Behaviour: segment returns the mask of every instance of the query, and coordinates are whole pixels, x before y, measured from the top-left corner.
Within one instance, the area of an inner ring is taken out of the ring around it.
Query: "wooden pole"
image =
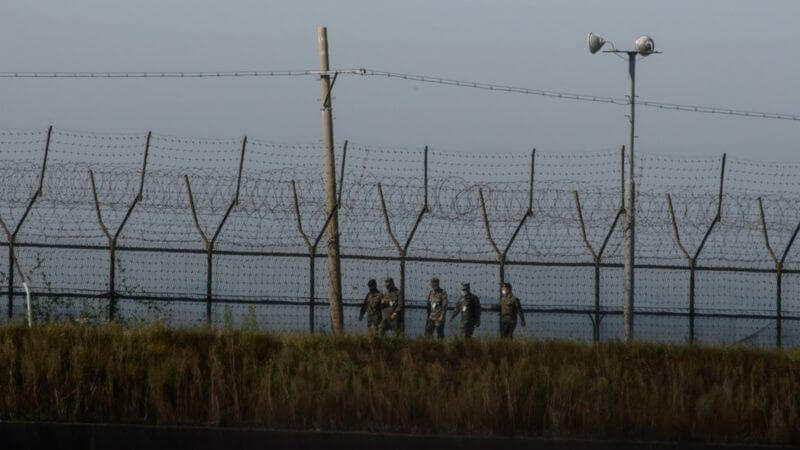
[[[327,34],[327,27],[318,27],[318,44],[320,68],[322,72],[320,79],[321,91],[320,95],[322,118],[322,132],[324,159],[324,177],[326,196],[326,205],[327,213],[332,216],[328,226],[328,240],[327,253],[328,263],[331,328],[334,335],[340,335],[344,331],[342,302],[339,245],[338,214],[336,190],[332,112],[331,80],[329,72],[329,60]]]

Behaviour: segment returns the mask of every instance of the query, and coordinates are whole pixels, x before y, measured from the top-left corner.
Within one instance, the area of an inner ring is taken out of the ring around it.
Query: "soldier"
[[[431,290],[427,296],[427,318],[425,332],[425,337],[432,337],[435,330],[439,339],[443,339],[447,307],[448,303],[448,297],[446,291],[440,288],[439,278],[431,278]]]
[[[392,278],[387,278],[385,281],[386,292],[382,295],[383,317],[380,329],[381,335],[385,335],[388,330],[392,329],[396,337],[403,337],[402,325],[404,308],[403,302],[399,291],[396,287]]]
[[[518,298],[513,295],[512,288],[510,283],[504,283],[501,289],[501,297],[499,305],[500,313],[500,335],[504,338],[512,338],[517,322],[517,316],[519,316],[521,324],[524,328],[526,324],[521,304]]]
[[[480,327],[481,308],[479,298],[470,292],[470,283],[461,283],[461,296],[452,315],[450,320],[454,320],[457,315],[461,313],[461,320],[460,331],[462,336],[466,338],[471,338],[475,327]]]
[[[376,334],[380,328],[382,320],[382,315],[381,306],[383,294],[377,289],[377,284],[375,279],[370,279],[368,282],[369,291],[366,296],[361,306],[359,320],[363,320],[365,313],[367,314],[367,328],[370,335]]]

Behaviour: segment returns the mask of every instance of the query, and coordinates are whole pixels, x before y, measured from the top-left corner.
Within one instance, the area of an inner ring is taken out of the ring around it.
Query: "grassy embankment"
[[[437,344],[423,340],[368,339],[364,337],[280,336],[247,331],[175,330],[154,326],[133,328],[52,324],[29,329],[14,325],[0,326],[0,420],[24,420],[206,425],[428,433],[453,433],[543,436],[800,443],[800,352],[608,343],[597,345],[561,342],[477,340],[465,343],[455,340]]]

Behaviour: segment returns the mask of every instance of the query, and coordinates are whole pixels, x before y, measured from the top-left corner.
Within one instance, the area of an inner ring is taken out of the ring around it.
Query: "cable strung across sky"
[[[324,71],[316,70],[272,70],[214,71],[148,71],[126,72],[118,71],[96,72],[87,71],[75,72],[0,72],[0,78],[77,79],[93,78],[97,79],[142,78],[233,78],[314,76],[343,74],[380,77],[424,83],[530,95],[569,100],[624,105],[629,105],[629,98],[603,96],[519,87],[492,83],[451,79],[426,75],[402,73],[362,68]],[[800,121],[800,114],[765,112],[698,105],[690,105],[642,100],[637,105],[659,109],[765,119]]]
[[[487,83],[465,81],[422,75],[417,75],[365,69],[364,75],[381,76],[420,82],[471,88],[485,90],[526,94],[580,101],[586,101],[606,103],[620,105],[628,105],[628,98],[618,98],[544,90],[532,89]],[[762,112],[697,105],[688,105],[641,100],[636,102],[637,105],[661,109],[712,114],[719,114],[743,117],[784,120],[800,121],[800,115],[793,114]]]
[[[0,78],[41,78],[45,79],[52,78],[213,78],[246,77],[279,77],[302,76],[317,76],[337,73],[352,74],[363,74],[363,69],[346,69],[331,71],[309,70],[255,70],[233,71],[150,71],[128,72],[117,71],[105,72],[92,72],[88,71],[78,72],[0,72]]]

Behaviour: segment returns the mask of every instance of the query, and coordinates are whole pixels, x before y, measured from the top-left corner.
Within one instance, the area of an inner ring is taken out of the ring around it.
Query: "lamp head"
[[[606,42],[605,39],[591,32],[590,32],[587,39],[588,41],[588,45],[590,53],[593,54],[597,53],[603,46]]]
[[[655,52],[655,48],[653,39],[648,36],[644,35],[637,38],[634,45],[635,50],[642,56],[647,56]]]

